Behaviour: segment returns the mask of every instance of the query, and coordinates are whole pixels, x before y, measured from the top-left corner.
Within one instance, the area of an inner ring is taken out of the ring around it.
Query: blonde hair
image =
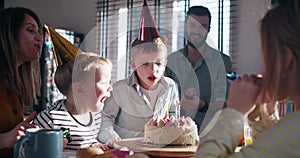
[[[264,77],[264,84],[263,91],[267,93],[271,96],[273,100],[292,99],[298,98],[300,94],[300,84],[296,84],[300,79],[300,12],[300,2],[297,0],[291,0],[284,4],[279,5],[268,12],[261,21],[260,34],[261,32],[261,40],[264,63],[264,68],[265,72]],[[285,52],[286,48],[289,48],[293,54],[291,63],[287,70],[285,60],[286,62],[286,56]]]
[[[77,82],[83,82],[87,78],[89,71],[93,68],[99,68],[101,71],[101,67],[105,66],[109,66],[112,70],[112,63],[109,59],[101,57],[98,55],[94,53],[83,53],[78,55],[77,54],[76,58],[58,67],[55,74],[55,81],[56,85],[61,92],[65,95],[69,92],[72,83]]]
[[[144,42],[137,39],[133,41],[133,43],[131,45],[131,58],[134,59],[140,54],[143,53],[147,54],[149,53],[160,52],[164,52],[167,59],[167,47],[166,45],[167,39],[163,37],[159,37],[161,38],[156,38],[151,42]]]

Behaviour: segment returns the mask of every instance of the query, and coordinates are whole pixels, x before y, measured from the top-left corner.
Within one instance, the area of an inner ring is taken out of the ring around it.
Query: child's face
[[[153,52],[151,53],[143,53],[136,57],[133,62],[133,69],[136,70],[139,80],[141,86],[145,89],[154,89],[158,86],[157,85],[164,73],[165,68],[167,63],[166,54],[166,52],[162,52],[156,53],[158,52]]]
[[[96,112],[101,111],[102,111],[106,98],[110,97],[110,93],[112,89],[110,82],[111,78],[111,68],[107,65],[106,65],[93,70],[94,74],[92,72],[90,76],[89,75],[87,81],[84,85],[85,96],[82,98],[85,98],[85,105],[89,107],[87,107],[88,111]]]

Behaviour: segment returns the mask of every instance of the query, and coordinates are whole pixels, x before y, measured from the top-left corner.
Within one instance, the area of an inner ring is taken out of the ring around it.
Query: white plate
[[[161,144],[153,144],[144,142],[143,139],[140,139],[135,142],[136,144],[150,147],[157,147],[172,148],[182,148],[191,147],[194,145],[179,145],[167,144],[169,145]]]
[[[138,138],[132,138],[120,139],[122,140],[116,142],[115,145],[121,147],[126,147],[134,152],[143,152],[147,154],[148,155],[152,156],[171,157],[194,157],[197,150],[197,146],[168,146],[158,145],[145,143],[144,144],[142,136]]]

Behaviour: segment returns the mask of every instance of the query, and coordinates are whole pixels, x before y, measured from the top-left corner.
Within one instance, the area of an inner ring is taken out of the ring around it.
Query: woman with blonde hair
[[[267,12],[267,13],[261,21],[260,30],[262,48],[263,66],[263,78],[260,78],[255,75],[243,75],[233,82],[230,89],[228,103],[228,107],[222,111],[216,123],[209,133],[204,138],[200,140],[200,144],[197,153],[197,157],[288,157],[300,157],[300,112],[298,111],[285,116],[272,127],[263,133],[253,144],[243,148],[240,152],[236,153],[234,151],[238,144],[241,133],[243,129],[243,125],[246,119],[245,115],[251,111],[259,95],[269,94],[271,102],[290,100],[298,106],[300,102],[300,84],[297,83],[300,79],[300,5],[300,1],[296,0],[286,0],[277,6]]]

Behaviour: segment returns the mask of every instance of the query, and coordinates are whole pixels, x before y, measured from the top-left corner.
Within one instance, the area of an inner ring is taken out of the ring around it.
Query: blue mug
[[[15,145],[14,146],[14,158],[18,158],[22,155],[26,158],[60,158],[62,157],[63,145],[63,134],[61,130],[57,129],[41,129],[31,128],[33,129],[28,129],[27,128],[25,137],[23,137],[17,141]]]

